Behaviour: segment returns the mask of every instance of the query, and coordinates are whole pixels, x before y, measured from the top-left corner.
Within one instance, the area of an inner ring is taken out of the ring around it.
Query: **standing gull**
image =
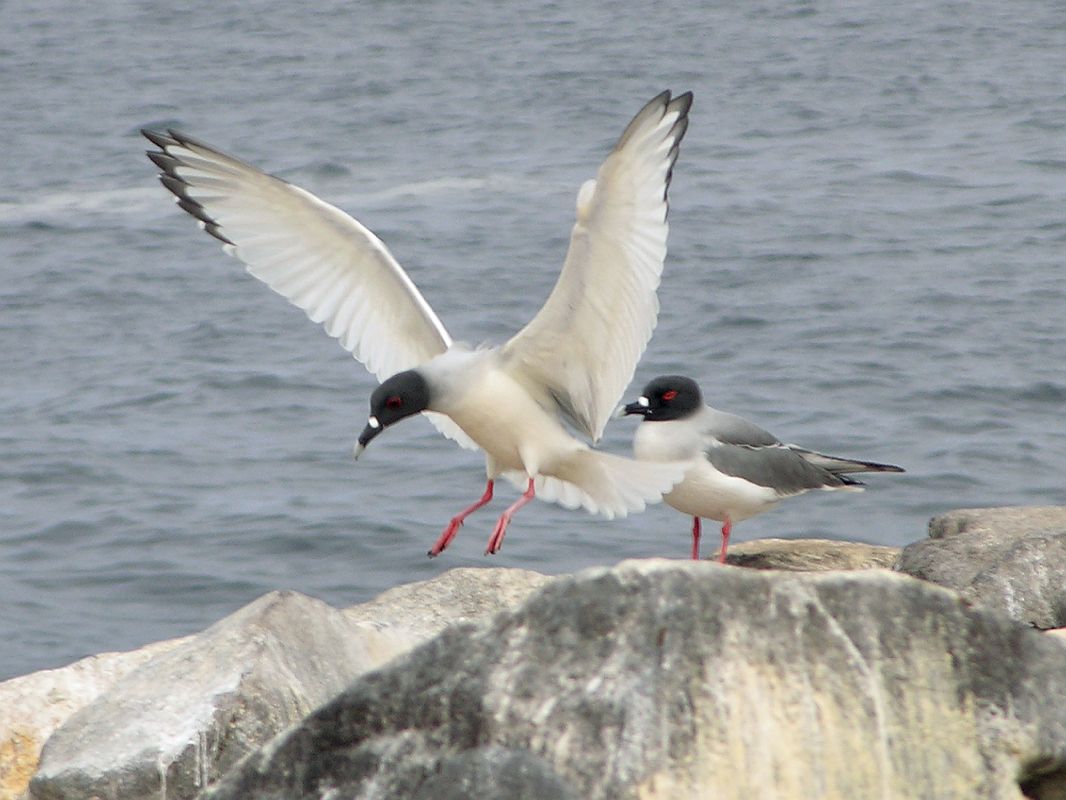
[[[638,460],[653,462],[688,461],[685,479],[663,498],[668,505],[693,517],[692,559],[698,559],[701,521],[704,517],[722,522],[719,561],[724,563],[732,524],[774,508],[782,500],[814,489],[861,491],[863,484],[848,473],[871,472],[904,472],[898,466],[833,457],[779,441],[776,437],[743,418],[705,405],[698,384],[685,376],[660,376],[648,383],[639,399],[625,406],[624,412],[644,417],[634,436],[634,452]]]
[[[612,518],[643,510],[683,478],[684,465],[644,463],[594,450],[567,432],[563,418],[594,442],[599,439],[654,329],[659,308],[656,294],[667,250],[667,190],[693,96],[661,93],[635,116],[593,178],[580,187],[568,253],[553,292],[533,319],[502,347],[471,348],[456,342],[380,239],[356,220],[304,190],[174,130],[142,132],[160,150],[147,152],[177,203],[247,266],[249,272],[307,313],[383,382],[371,395],[369,419],[355,446],[356,457],[383,429],[420,411],[446,436],[485,453],[487,485],[481,498],[452,518],[428,554],[435,557],[447,547],[468,515],[492,500],[495,479],[502,474],[525,491],[497,520],[485,553],[497,553],[513,514],[535,496]]]

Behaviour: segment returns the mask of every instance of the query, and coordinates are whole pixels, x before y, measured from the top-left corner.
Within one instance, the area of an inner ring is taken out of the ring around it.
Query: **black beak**
[[[647,404],[647,401],[642,402],[638,400],[624,406],[624,415],[638,415],[645,417],[648,415],[650,410]]]
[[[378,421],[376,417],[371,416],[366,426],[358,438],[357,443],[353,450],[354,459],[358,459],[366,447],[384,428]]]

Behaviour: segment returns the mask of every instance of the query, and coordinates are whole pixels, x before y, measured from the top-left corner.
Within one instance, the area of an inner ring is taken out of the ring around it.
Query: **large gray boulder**
[[[259,599],[186,642],[147,662],[118,682],[109,692],[73,715],[45,744],[38,771],[31,783],[32,797],[42,800],[69,798],[164,798],[192,796],[249,751],[336,694],[367,667],[370,659],[351,622],[339,611],[309,597],[289,592],[273,592]]]
[[[356,677],[423,642],[451,624],[495,613],[551,579],[537,573],[498,569],[453,571],[433,580],[401,587],[366,605],[340,611],[314,599],[292,592],[273,592],[129,672],[102,695],[69,717],[46,743],[30,789],[34,800],[122,800],[191,798],[245,755],[340,692]]]
[[[538,588],[551,581],[551,577],[533,571],[509,568],[467,568],[452,569],[430,580],[397,586],[384,592],[372,601],[347,608],[344,612],[348,619],[359,624],[367,645],[375,652],[379,646],[383,648],[378,664],[431,638],[452,624],[482,619],[499,611],[517,606]]]
[[[884,570],[812,574],[743,570],[705,562],[643,561],[556,579],[519,608],[480,625],[458,626],[363,679],[234,768],[203,800],[330,799],[478,800],[709,798],[983,798],[1058,797],[1066,790],[1066,648],[1057,640],[989,612],[968,608],[953,592]]]
[[[909,545],[903,549],[897,567],[898,571],[956,590],[966,601],[998,611],[1028,625],[1043,629],[1066,626],[1066,507],[1005,507],[957,510],[934,518],[929,523],[929,538]]]
[[[44,670],[0,682],[0,800],[13,800],[23,796],[38,765],[41,751],[46,740],[75,713],[109,690],[115,683],[140,665],[187,640],[175,639],[154,643],[134,651],[103,653],[85,658],[61,668]]]

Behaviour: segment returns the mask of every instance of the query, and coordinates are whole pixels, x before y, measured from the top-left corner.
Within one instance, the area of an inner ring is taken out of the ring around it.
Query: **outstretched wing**
[[[302,309],[380,380],[423,363],[448,349],[452,340],[440,320],[379,238],[355,219],[301,188],[269,174],[193,138],[172,130],[166,133],[144,130],[142,134],[160,149],[146,154],[161,170],[160,179],[181,208],[197,219],[204,230],[223,243],[224,250],[242,261],[250,273]],[[427,411],[425,415],[442,434],[469,449],[478,448],[448,417]]]
[[[160,181],[174,195],[180,207],[201,222],[201,227],[224,244],[224,250],[244,262],[249,272],[301,309],[381,380],[424,362],[447,349],[452,341],[444,326],[401,267],[376,235],[344,212],[296,186],[174,130],[164,133],[145,130],[143,134],[160,149],[146,154],[161,169]]]
[[[686,93],[674,98],[666,91],[649,102],[633,119],[593,180],[586,181],[577,195],[577,215],[565,263],[552,293],[534,319],[504,346],[505,361],[512,374],[535,392],[549,395],[580,430],[597,441],[631,379],[656,323],[659,306],[656,294],[666,254],[667,226],[667,191],[680,142],[685,133],[692,94]]]

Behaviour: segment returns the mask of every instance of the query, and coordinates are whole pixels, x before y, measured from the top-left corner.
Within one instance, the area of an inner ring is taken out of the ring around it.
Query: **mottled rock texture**
[[[46,743],[31,789],[35,800],[71,800],[94,797],[104,800],[169,800],[192,797],[249,752],[336,695],[357,676],[422,643],[451,624],[491,614],[517,602],[550,578],[529,571],[498,569],[455,570],[433,580],[399,587],[365,605],[339,611],[311,598],[291,592],[273,592],[127,674],[103,694],[68,718]]]
[[[968,602],[992,609],[1028,625],[1043,629],[1066,626],[1066,507],[1010,507],[958,510],[933,518],[929,525],[929,538],[909,545],[903,549],[897,567],[899,571],[956,590]]]
[[[727,564],[757,569],[773,569],[799,571],[859,570],[881,568],[891,568],[901,553],[899,548],[872,545],[863,543],[818,539],[759,539],[730,546],[727,555]]]
[[[1066,660],[1061,642],[988,611],[970,608],[950,591],[885,570],[812,574],[737,569],[704,562],[644,561],[555,580],[519,608],[480,625],[458,626],[363,679],[244,761],[204,798],[223,800],[477,797],[482,800],[671,798],[986,798],[1055,797],[1066,788]]]
[[[72,716],[47,742],[31,787],[34,798],[163,798],[192,796],[253,748],[336,694],[368,665],[369,658],[354,628],[342,613],[306,596],[276,591],[261,598],[184,643],[134,670],[104,695]]]
[[[41,671],[0,683],[0,800],[14,800],[24,794],[37,767],[42,747],[47,739],[77,711],[110,689],[114,683],[138,666],[185,641],[185,638],[154,643],[136,651],[104,653],[86,658],[62,668]]]
[[[526,599],[532,592],[552,580],[549,576],[528,570],[501,568],[455,568],[431,580],[402,585],[386,591],[372,601],[344,609],[345,616],[362,627],[367,646],[376,654],[378,645],[383,648],[375,666],[433,637],[452,624],[481,619],[498,611],[516,606]]]

